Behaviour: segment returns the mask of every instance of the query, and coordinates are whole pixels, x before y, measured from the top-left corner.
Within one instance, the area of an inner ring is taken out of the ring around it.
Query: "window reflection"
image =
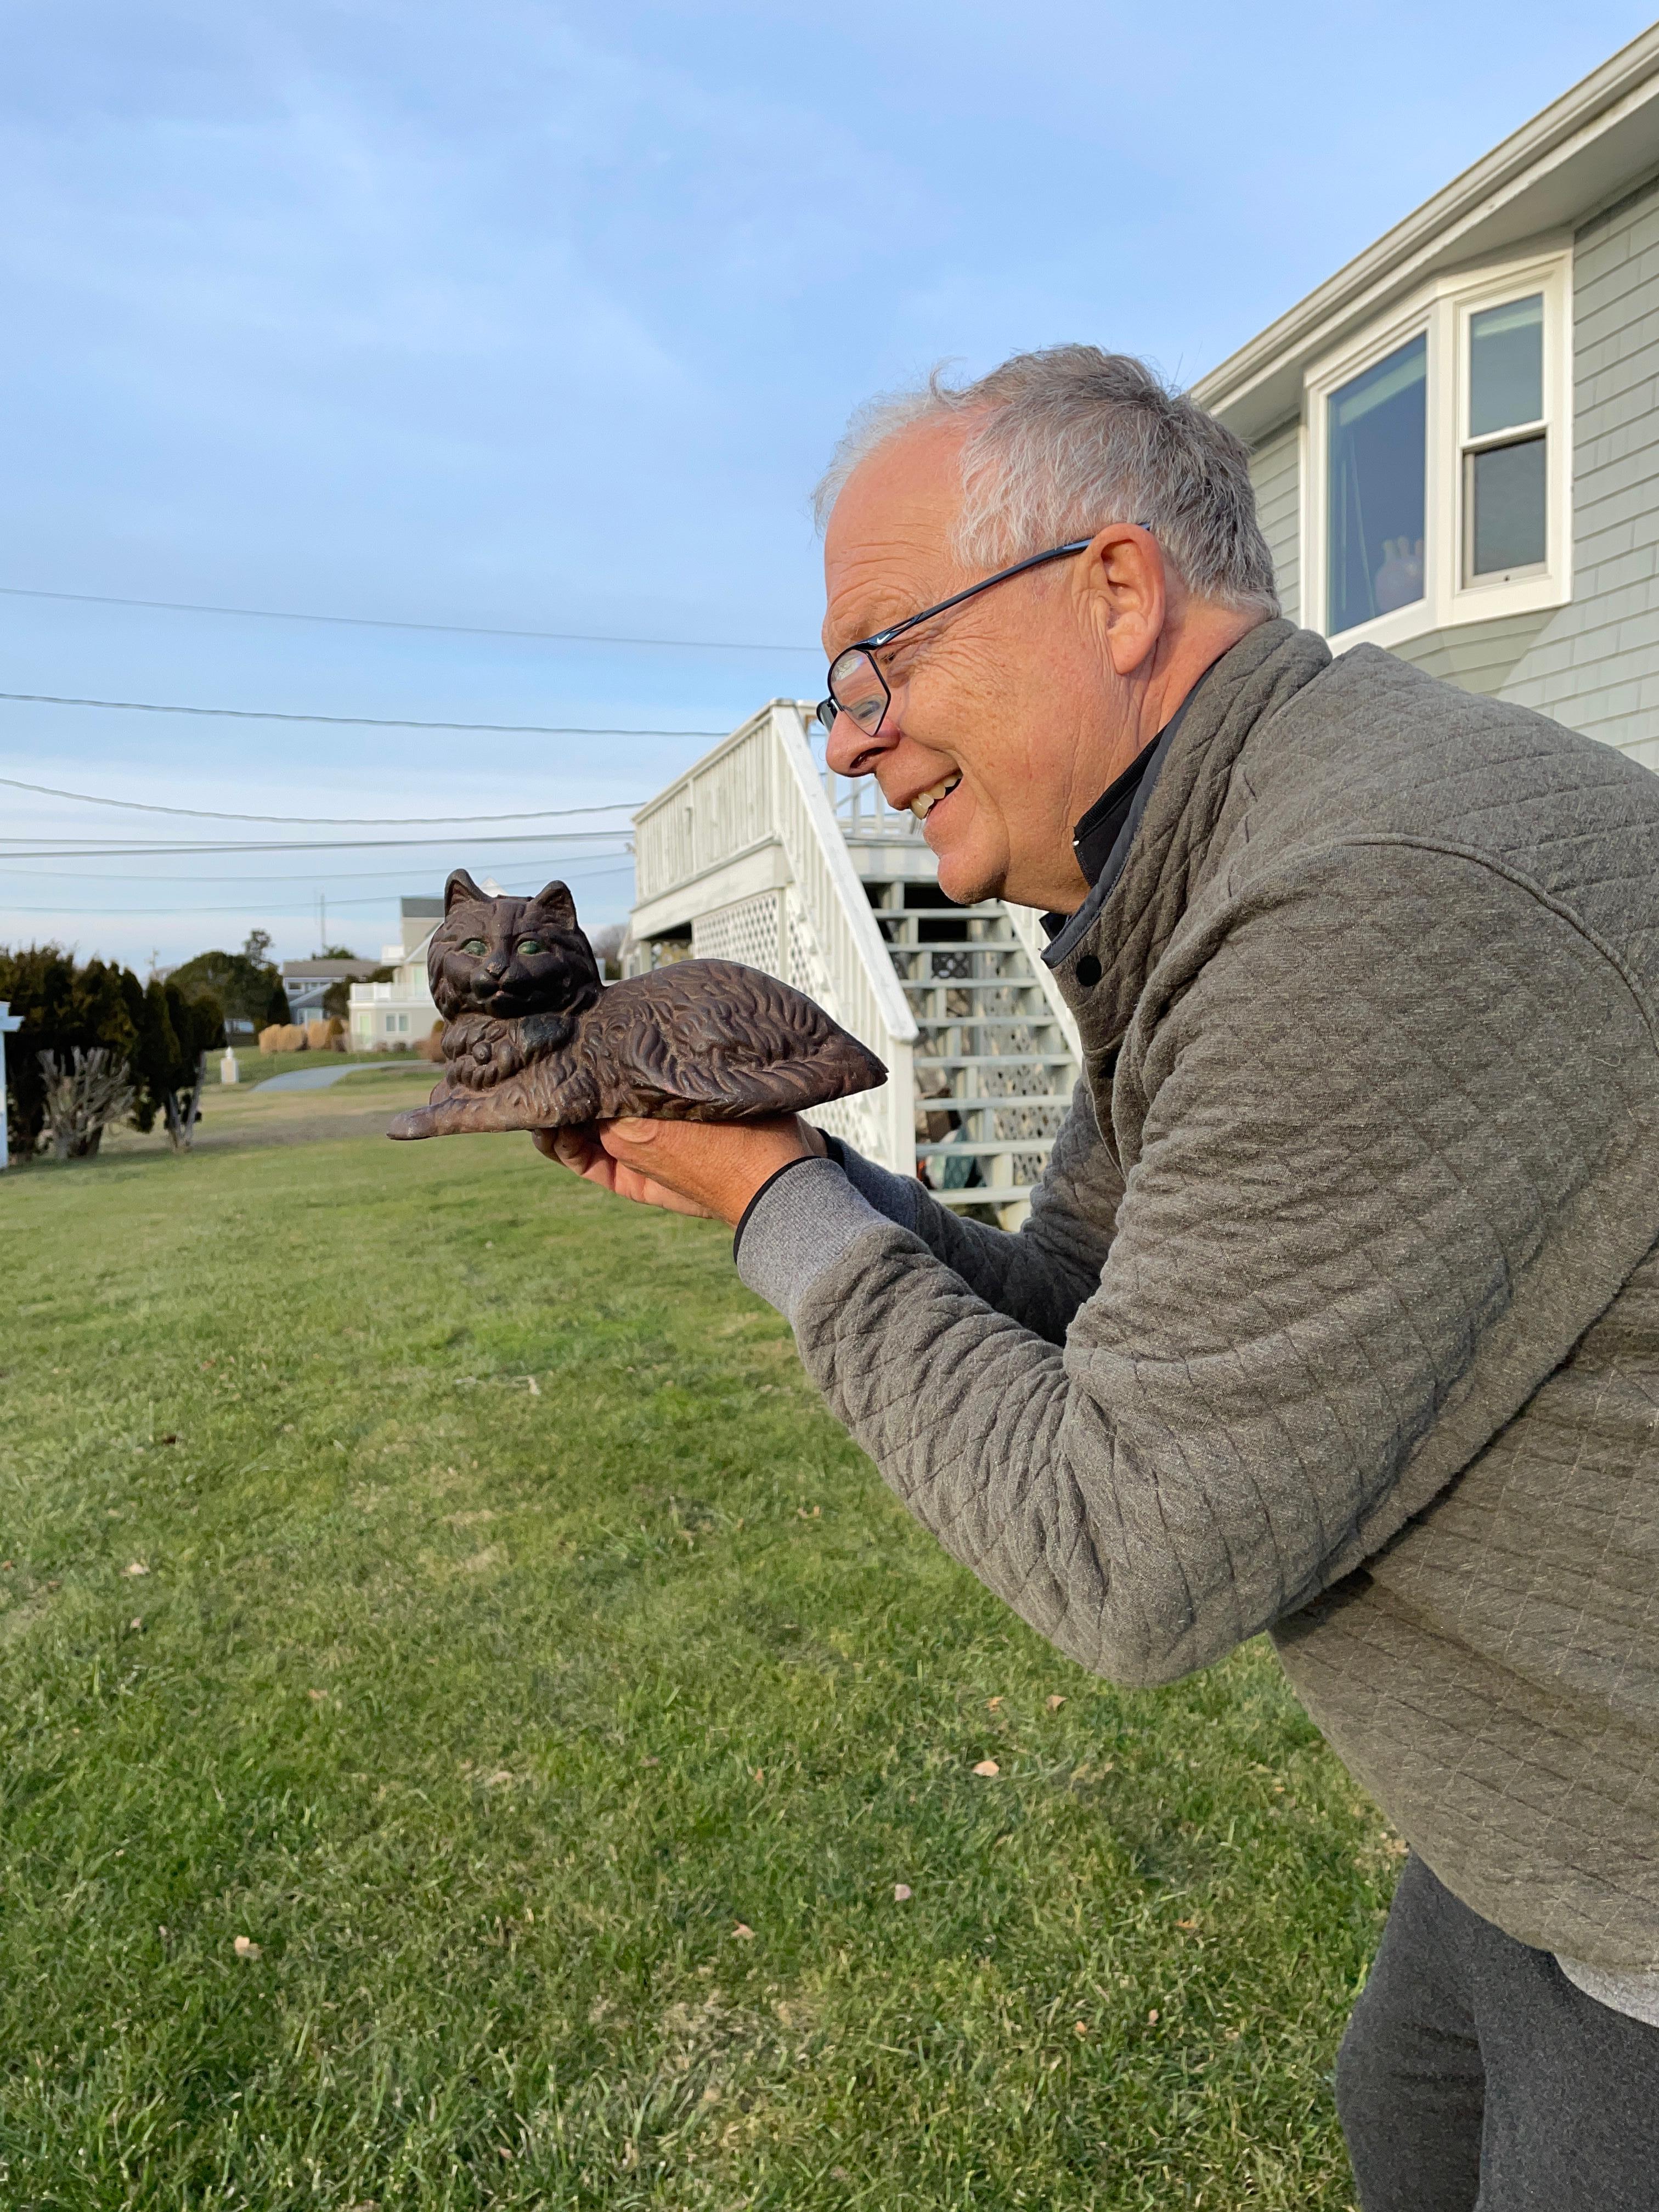
[[[1337,390],[1328,399],[1328,629],[1333,635],[1420,599],[1424,594],[1427,340],[1422,334]]]
[[[1469,436],[1476,439],[1492,432],[1540,422],[1543,414],[1543,295],[1538,294],[1473,314],[1470,319]]]

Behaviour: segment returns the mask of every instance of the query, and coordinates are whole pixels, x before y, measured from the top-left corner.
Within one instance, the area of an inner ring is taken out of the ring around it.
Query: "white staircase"
[[[690,955],[745,960],[803,988],[884,1060],[890,1073],[884,1090],[823,1109],[812,1117],[890,1169],[920,1175],[942,1201],[1018,1225],[1068,1105],[1079,1061],[1075,1028],[1038,953],[1042,937],[1035,914],[1000,902],[956,907],[938,889],[933,858],[913,817],[887,809],[872,783],[842,780],[825,769],[810,739],[811,707],[775,700],[655,798],[637,816],[637,882],[627,963],[631,973]]]

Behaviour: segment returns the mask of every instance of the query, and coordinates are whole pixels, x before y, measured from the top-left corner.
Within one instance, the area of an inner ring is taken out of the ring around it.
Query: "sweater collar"
[[[1121,878],[1158,777],[1191,703],[1211,672],[1205,670],[1166,726],[1078,823],[1073,837],[1074,850],[1090,889],[1082,905],[1073,915],[1050,914],[1041,918],[1051,941],[1042,956],[1046,965],[1055,966],[1079,943]]]
[[[1048,949],[1046,957],[1091,1053],[1110,1048],[1124,1030],[1153,964],[1176,928],[1198,883],[1239,755],[1251,732],[1330,665],[1329,649],[1318,635],[1277,617],[1250,630],[1216,662],[1165,735],[1169,741],[1118,877],[1097,903],[1091,897]]]

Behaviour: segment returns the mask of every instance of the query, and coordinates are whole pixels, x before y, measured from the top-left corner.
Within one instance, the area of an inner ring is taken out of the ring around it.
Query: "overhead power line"
[[[20,586],[0,586],[0,594],[11,597],[202,614],[250,619],[443,634],[678,650],[821,655],[821,647],[562,632],[524,628],[380,618],[198,603],[164,601],[115,595],[64,592]]]
[[[518,725],[465,721],[315,714],[224,707],[210,707],[0,691],[0,701],[113,710],[340,726],[420,729],[507,734],[539,734],[668,738],[715,738],[729,734],[726,731],[597,726]]]
[[[223,876],[190,872],[191,886],[233,884],[249,889],[274,884],[308,884],[315,890],[333,883],[349,886],[352,883],[400,884],[407,889],[410,872],[408,864],[394,871],[368,871],[326,863],[306,872],[270,875],[252,874],[244,870]],[[156,889],[168,885],[168,874],[112,872],[101,866],[66,872],[33,852],[25,856],[13,854],[3,864],[12,881],[43,887],[42,877],[27,872],[38,862],[52,872],[43,879],[46,884],[69,879],[89,881],[100,888],[125,883]],[[608,854],[599,852],[572,856],[585,866],[592,859],[609,859]]]
[[[635,801],[557,809],[520,809],[498,814],[419,817],[321,817],[306,812],[306,821],[323,826],[461,826],[499,821],[522,821],[550,817],[567,818],[618,811],[631,812],[644,802]],[[107,807],[179,817],[226,821],[276,823],[294,821],[295,811],[273,815],[191,808],[88,794],[0,776],[0,787]]]
[[[44,919],[63,915],[89,918],[160,917],[179,915],[222,915],[231,914],[258,914],[272,920],[304,918],[315,919],[312,906],[282,908],[264,901],[246,899],[204,907],[128,908],[94,909],[78,905],[42,908],[15,908],[0,900],[0,909],[23,919]],[[329,908],[385,905],[385,897],[331,898]],[[592,883],[619,873],[631,872],[631,869],[585,869],[583,879]]]
[[[250,854],[433,848],[453,842],[447,837],[411,839],[287,840],[217,843],[164,843],[160,841],[125,845],[107,844],[72,848],[48,848],[40,841],[11,838],[0,849],[0,861],[18,860],[147,857],[204,857]],[[538,834],[495,836],[476,841],[489,850],[509,845],[578,844],[614,839],[627,833],[618,830],[581,832],[548,831]]]

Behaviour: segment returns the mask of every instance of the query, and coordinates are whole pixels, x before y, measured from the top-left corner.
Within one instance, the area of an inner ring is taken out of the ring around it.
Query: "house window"
[[[1547,428],[1544,417],[1544,295],[1537,292],[1517,301],[1474,312],[1467,319],[1468,398],[1463,465],[1464,561],[1466,581],[1540,569],[1547,560]]]
[[[1423,598],[1426,453],[1426,336],[1420,334],[1334,392],[1328,401],[1328,605],[1332,629],[1346,629]]]
[[[1561,252],[1437,282],[1308,374],[1303,523],[1310,618],[1334,639],[1394,645],[1434,629],[1562,605],[1571,595],[1570,254]]]

